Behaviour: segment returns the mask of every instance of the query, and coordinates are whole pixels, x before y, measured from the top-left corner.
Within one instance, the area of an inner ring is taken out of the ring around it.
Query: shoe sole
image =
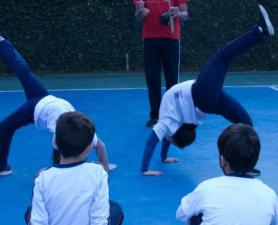
[[[269,35],[272,36],[274,35],[274,28],[270,20],[267,12],[263,6],[262,5],[258,5],[260,11],[263,17],[267,27]]]
[[[0,172],[0,176],[7,176],[12,174],[13,173],[10,169],[10,171],[4,171]]]

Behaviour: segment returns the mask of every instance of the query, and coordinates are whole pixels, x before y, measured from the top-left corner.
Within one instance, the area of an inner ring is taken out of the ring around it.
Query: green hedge
[[[130,70],[139,71],[143,70],[143,52],[141,38],[141,25],[134,20],[134,8],[130,0],[54,0],[50,1],[40,0],[0,0],[0,21],[1,33],[12,40],[15,45],[28,61],[34,71],[39,72],[71,72],[122,71],[126,70],[126,54],[129,54]],[[278,0],[268,0],[261,1],[249,0],[233,1],[229,0],[192,0],[189,5],[190,11],[190,20],[183,25],[181,42],[182,46],[181,55],[181,68],[185,71],[199,70],[219,44],[232,38],[247,30],[254,22],[257,16],[256,5],[261,2],[270,11],[273,21],[278,25]],[[278,42],[276,38],[266,45],[257,47],[235,61],[232,66],[232,70],[278,70]],[[1,71],[8,71],[4,64],[0,64]]]

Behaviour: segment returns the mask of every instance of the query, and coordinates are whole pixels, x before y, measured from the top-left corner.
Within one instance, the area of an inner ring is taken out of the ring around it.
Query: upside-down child
[[[259,22],[250,31],[242,35],[236,39],[218,49],[203,68],[195,81],[193,80],[180,83],[174,86],[164,94],[160,108],[159,117],[159,121],[154,127],[146,143],[140,171],[145,175],[161,175],[160,171],[149,170],[149,164],[157,143],[162,140],[161,157],[162,162],[169,163],[174,163],[179,161],[175,158],[168,158],[168,151],[171,143],[181,148],[183,148],[193,143],[196,137],[196,129],[205,119],[208,114],[216,114],[221,116],[233,123],[244,123],[252,126],[252,120],[246,111],[237,100],[226,93],[223,89],[224,82],[228,69],[229,65],[233,60],[237,56],[257,45],[264,42],[266,36],[274,36],[274,29],[266,11],[263,6],[259,5]]]
[[[75,108],[67,101],[49,94],[49,93],[42,84],[35,76],[30,69],[27,63],[11,43],[10,41],[0,36],[0,56],[3,60],[17,76],[23,87],[27,99],[26,102],[10,115],[0,122],[0,176],[9,175],[13,172],[8,164],[8,157],[11,143],[13,136],[17,129],[32,123],[34,123],[37,129],[42,130],[47,130],[55,135],[56,120],[62,113],[66,112],[75,111]],[[101,139],[95,134],[93,141],[100,163],[102,164],[106,171],[112,170],[117,166],[113,164],[109,164],[105,146]],[[54,150],[56,146],[53,144]]]

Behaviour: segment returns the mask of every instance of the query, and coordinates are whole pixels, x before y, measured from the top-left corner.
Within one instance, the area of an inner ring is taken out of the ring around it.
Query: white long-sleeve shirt
[[[192,80],[188,80],[190,81],[183,82],[175,85],[168,90],[163,96],[160,107],[159,114],[159,122],[155,125],[153,129],[160,141],[166,136],[170,137],[176,132],[183,123],[193,124],[197,125],[201,124],[204,119],[206,118],[207,114],[201,111],[195,106],[192,97],[191,90],[192,84],[196,81]]]
[[[182,198],[180,205],[177,210],[176,215],[177,219],[183,222],[185,222],[194,216],[202,215],[202,221],[201,225],[278,225],[278,206],[277,197],[274,191],[262,182],[256,179],[230,176],[223,176],[207,180],[198,185],[194,191]]]
[[[107,174],[101,166],[93,163],[83,162],[78,163],[65,165],[59,165],[59,167],[54,167],[41,171],[38,177],[36,178],[33,193],[31,217],[30,221],[32,225],[108,225],[109,209],[109,191],[108,187]]]

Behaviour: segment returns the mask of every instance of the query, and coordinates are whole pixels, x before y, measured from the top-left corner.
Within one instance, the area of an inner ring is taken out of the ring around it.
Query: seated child
[[[65,224],[78,225],[85,224],[104,225],[110,224],[120,225],[123,220],[123,214],[119,205],[114,202],[109,202],[108,176],[102,166],[94,163],[90,163],[85,161],[93,146],[92,142],[95,132],[95,128],[92,122],[84,115],[76,111],[63,113],[58,119],[56,125],[55,142],[57,147],[60,152],[60,163],[41,171],[35,181],[33,192],[32,205],[27,213],[26,218],[28,223],[34,225],[40,225]]]
[[[259,157],[260,149],[260,140],[254,129],[250,126],[245,124],[234,124],[224,130],[218,139],[219,158],[221,169],[223,170],[224,176],[213,178],[205,181],[198,185],[194,191],[182,198],[180,205],[177,210],[176,215],[177,219],[183,222],[191,219],[192,224],[236,225],[274,225],[278,224],[278,205],[276,193],[261,181],[252,177],[250,173],[254,168]]]

